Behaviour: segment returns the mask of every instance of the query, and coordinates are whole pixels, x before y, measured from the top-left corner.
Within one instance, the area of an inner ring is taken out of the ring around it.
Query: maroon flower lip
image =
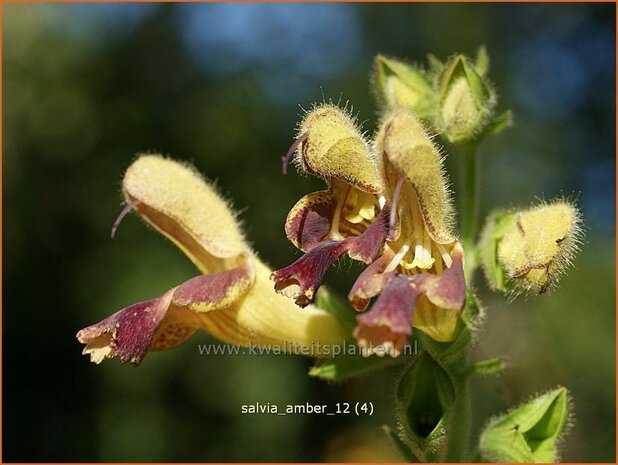
[[[280,293],[289,297],[293,297],[297,305],[304,307],[312,301],[317,290],[328,268],[343,254],[347,251],[348,245],[345,241],[326,241],[318,244],[297,261],[287,267],[275,271],[271,274],[271,278],[275,283],[275,290]]]
[[[174,347],[189,338],[197,329],[196,313],[204,313],[228,305],[234,301],[250,287],[253,281],[253,268],[247,264],[217,274],[197,276],[170,290],[160,297],[128,306],[96,324],[87,327],[77,332],[77,339],[86,346],[83,353],[91,355],[91,360],[96,363],[118,356],[123,364],[129,362],[137,366],[150,350],[160,350]]]
[[[82,343],[87,344],[83,354],[91,353],[94,362],[98,363],[104,359],[118,356],[123,364],[129,362],[135,365],[139,365],[148,351],[151,342],[157,329],[166,315],[171,298],[171,292],[167,292],[164,296],[146,301],[134,304],[119,311],[98,323],[80,330],[77,334],[77,339]],[[94,356],[96,349],[102,350],[102,359]]]
[[[350,237],[340,241],[331,240],[320,242],[302,257],[287,267],[278,270],[272,273],[271,278],[275,283],[275,290],[284,295],[294,298],[297,305],[304,307],[312,301],[328,268],[338,260],[346,252],[351,258],[368,263],[373,262],[382,251],[386,239],[387,229],[387,216],[388,210],[384,208],[373,223],[368,227],[362,235]]]
[[[420,294],[420,289],[415,278],[393,273],[387,273],[386,279],[387,283],[382,292],[377,299],[371,310],[357,317],[358,325],[354,333],[360,345],[370,349],[364,352],[366,356],[375,353],[382,356],[385,352],[392,356],[397,356],[401,353],[408,342],[412,333],[412,314],[417,299]],[[377,348],[384,348],[383,352]]]
[[[359,276],[348,294],[348,299],[354,308],[359,311],[365,310],[371,299],[379,294],[385,286],[388,274],[383,272],[392,259],[394,254],[387,254],[383,255],[366,268]]]
[[[285,231],[288,238],[296,247],[305,252],[308,252],[327,236],[330,230],[335,207],[332,195],[330,191],[319,191],[307,195],[300,200],[293,208],[290,212],[286,220]]]
[[[372,308],[368,311],[357,317],[358,324],[354,332],[359,344],[368,349],[364,352],[367,356],[373,353],[380,355],[387,353],[393,356],[399,355],[411,337],[414,307],[420,295],[424,294],[431,303],[439,307],[454,311],[460,311],[465,304],[465,280],[463,270],[463,251],[458,244],[452,252],[453,264],[440,275],[425,273],[406,275],[391,272],[383,273],[390,257],[384,256],[377,260],[361,274],[351,290],[349,297],[354,307],[360,310],[366,308],[371,298],[379,294]]]

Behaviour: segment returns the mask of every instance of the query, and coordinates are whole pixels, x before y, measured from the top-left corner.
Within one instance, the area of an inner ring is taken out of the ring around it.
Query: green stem
[[[447,424],[447,435],[448,441],[444,462],[467,462],[471,419],[471,402],[469,388],[469,377],[464,375],[459,378],[456,397],[449,416],[449,420]],[[463,363],[467,363],[468,357],[463,358]]]
[[[477,147],[479,142],[474,141],[463,146],[462,154],[463,164],[463,180],[461,189],[462,209],[462,240],[466,258],[465,269],[466,281],[470,282],[473,272],[477,265],[476,261],[475,242],[478,223],[480,196],[480,178]]]
[[[384,432],[390,439],[402,456],[407,463],[420,463],[421,461],[416,457],[412,451],[398,436],[389,426],[383,424],[382,429]]]
[[[463,180],[461,188],[462,226],[462,240],[465,253],[465,274],[466,282],[470,285],[473,273],[478,263],[475,245],[478,224],[480,197],[480,177],[477,148],[479,141],[474,141],[462,146]],[[467,461],[471,418],[471,405],[468,376],[462,375],[458,379],[457,395],[450,414],[447,433],[448,443],[445,458],[445,462],[456,462]],[[462,349],[465,353],[457,364],[461,374],[467,369],[469,345]]]

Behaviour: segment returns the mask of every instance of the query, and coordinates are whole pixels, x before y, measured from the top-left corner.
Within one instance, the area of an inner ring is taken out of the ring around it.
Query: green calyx
[[[444,66],[436,81],[437,91],[437,106],[435,114],[435,126],[450,142],[457,143],[472,139],[481,134],[490,121],[496,101],[495,93],[484,77],[488,69],[489,61],[486,52],[479,54],[478,67],[465,56],[461,54],[455,56]]]
[[[419,68],[398,60],[381,55],[377,55],[375,60],[374,83],[379,99],[387,109],[403,106],[412,108],[421,119],[431,118],[433,93],[431,82]]]
[[[569,421],[569,398],[566,388],[560,387],[542,395],[538,396],[505,414],[493,419],[484,429],[480,438],[479,450],[482,458],[493,462],[540,463],[554,462],[559,458],[557,449],[561,437],[567,429]]]

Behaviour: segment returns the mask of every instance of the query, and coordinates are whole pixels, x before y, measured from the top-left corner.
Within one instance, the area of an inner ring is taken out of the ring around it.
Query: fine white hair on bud
[[[435,119],[436,128],[451,142],[456,143],[473,139],[483,131],[490,121],[496,101],[494,90],[487,80],[471,61],[463,55],[455,55],[437,77],[437,84],[438,92]]]
[[[573,203],[565,199],[558,199],[548,203],[543,203],[524,210],[498,213],[491,215],[482,234],[481,245],[481,253],[486,276],[493,287],[499,290],[511,292],[513,298],[521,292],[541,294],[554,286],[571,265],[582,241],[583,233],[581,213]]]

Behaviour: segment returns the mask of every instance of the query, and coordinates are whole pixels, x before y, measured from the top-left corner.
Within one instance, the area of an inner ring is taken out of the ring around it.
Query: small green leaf
[[[558,440],[567,428],[569,416],[569,404],[568,393],[565,388],[560,387],[537,397],[493,420],[486,426],[481,434],[479,448],[483,459],[498,462],[530,462],[541,463],[554,462],[558,459],[557,446]]]
[[[508,280],[504,269],[498,258],[498,250],[499,242],[507,231],[512,227],[516,220],[516,214],[497,210],[491,213],[487,219],[481,235],[479,246],[481,261],[487,282],[492,289],[503,292],[507,292]]]
[[[315,364],[310,370],[308,375],[330,381],[340,381],[355,376],[359,376],[383,367],[396,364],[401,362],[403,357],[394,358],[390,357],[380,357],[376,356],[366,357],[359,355],[344,354],[331,358],[318,359]]]
[[[508,110],[494,117],[489,123],[485,131],[486,134],[498,134],[508,127],[512,125],[513,121],[513,112],[510,110]]]
[[[404,433],[406,443],[411,447],[416,456],[424,460],[433,458],[445,440],[445,430],[444,426],[445,418],[455,399],[455,385],[453,379],[446,369],[433,359],[427,352],[423,352],[406,368],[397,386],[396,397],[396,412]]]
[[[490,60],[486,47],[482,44],[477,51],[475,63],[475,68],[477,73],[482,77],[486,76],[489,70]]]
[[[466,374],[469,375],[477,374],[482,375],[496,374],[502,372],[505,367],[505,363],[503,359],[499,358],[493,358],[477,362],[469,366],[466,370]]]
[[[427,57],[432,73],[436,74],[440,74],[442,71],[444,67],[444,63],[440,60],[434,55],[430,53]]]

